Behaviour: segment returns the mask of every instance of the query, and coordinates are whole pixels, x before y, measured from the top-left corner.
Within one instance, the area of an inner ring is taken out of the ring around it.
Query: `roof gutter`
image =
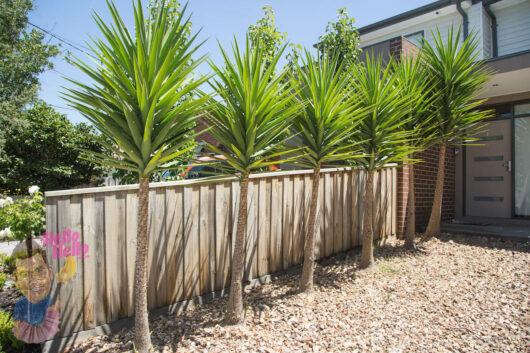
[[[461,6],[462,0],[458,0],[456,3],[456,7],[458,11],[461,15],[463,19],[463,37],[464,41],[466,40],[468,36],[468,32],[469,22],[467,13],[465,12]]]
[[[397,15],[369,25],[359,28],[358,29],[359,34],[361,35],[401,22],[424,14],[441,9],[442,8],[451,5],[456,0],[440,0],[429,4]]]
[[[482,4],[491,21],[492,45],[492,57],[494,58],[498,56],[498,51],[497,30],[497,20],[495,15],[492,11],[490,7],[490,5],[497,1],[485,0]]]

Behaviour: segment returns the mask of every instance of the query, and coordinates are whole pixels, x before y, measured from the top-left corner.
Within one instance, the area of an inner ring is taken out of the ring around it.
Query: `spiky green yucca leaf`
[[[196,120],[208,100],[207,96],[189,98],[207,77],[194,77],[193,70],[205,59],[191,60],[192,56],[201,44],[192,46],[197,34],[190,38],[186,32],[189,28],[189,19],[183,18],[186,7],[175,20],[169,16],[167,5],[157,7],[148,18],[144,18],[141,1],[134,7],[135,33],[130,34],[112,1],[107,3],[114,22],[110,27],[95,13],[94,18],[103,35],[103,39],[94,39],[91,48],[97,59],[92,67],[76,58],[73,63],[95,82],[92,86],[70,80],[76,87],[64,94],[67,101],[93,124],[111,143],[102,139],[102,143],[112,154],[88,154],[88,159],[117,168],[138,172],[142,178],[153,172],[170,169],[178,163],[177,157],[187,151],[184,147],[192,136]]]
[[[282,81],[286,72],[282,71],[278,76],[274,74],[277,63],[284,50],[285,46],[272,58],[263,55],[263,46],[260,42],[252,46],[247,35],[245,50],[242,54],[236,40],[233,45],[233,62],[226,51],[220,47],[224,60],[224,66],[218,66],[212,62],[209,62],[216,75],[216,79],[210,83],[220,99],[213,107],[209,121],[212,127],[210,132],[224,148],[218,148],[208,145],[215,153],[224,157],[223,162],[217,167],[228,174],[240,173],[241,177],[246,177],[250,172],[278,162],[271,159],[290,152],[283,147],[292,119],[300,105],[294,98],[293,92],[286,89]]]
[[[342,162],[346,165],[348,160],[354,156],[356,151],[356,143],[346,142],[352,131],[359,123],[362,116],[367,113],[367,109],[359,109],[360,103],[350,89],[349,76],[341,74],[343,70],[336,58],[332,58],[328,55],[314,57],[306,49],[305,57],[302,61],[302,66],[296,65],[296,78],[293,78],[293,86],[299,86],[298,95],[305,104],[303,109],[297,115],[293,122],[293,130],[297,135],[296,142],[303,147],[303,154],[297,164],[310,168],[316,168],[327,162]]]
[[[380,58],[374,59],[371,55],[367,55],[365,63],[352,65],[350,73],[353,80],[354,91],[362,107],[373,107],[370,111],[364,115],[358,128],[354,132],[352,139],[360,141],[359,146],[365,155],[356,161],[364,168],[370,171],[382,169],[389,163],[399,162],[408,160],[407,156],[415,150],[410,145],[412,132],[404,128],[410,122],[411,118],[407,113],[406,104],[407,99],[402,96],[396,81],[397,77],[392,70],[392,61],[385,65]]]
[[[489,116],[490,111],[480,111],[475,109],[485,101],[476,99],[484,85],[491,78],[491,70],[481,62],[477,60],[479,52],[476,50],[478,43],[475,35],[469,36],[460,46],[460,28],[455,37],[453,28],[449,28],[445,43],[438,29],[433,34],[434,42],[431,46],[427,41],[423,42],[420,58],[424,63],[426,74],[431,90],[438,98],[434,101],[436,108],[437,139],[443,144],[458,143],[473,136],[477,131],[478,122]]]
[[[402,128],[413,133],[409,143],[411,145],[423,149],[427,148],[436,143],[437,123],[435,116],[437,112],[435,102],[437,95],[433,94],[432,89],[429,85],[423,65],[421,61],[411,56],[404,56],[398,61],[394,61],[393,67],[396,77],[396,83],[401,96],[404,100],[404,107],[409,118],[407,122]]]

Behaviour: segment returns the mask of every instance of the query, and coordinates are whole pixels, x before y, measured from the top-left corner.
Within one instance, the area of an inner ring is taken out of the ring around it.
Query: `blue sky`
[[[239,41],[243,37],[249,25],[254,23],[263,16],[262,7],[268,4],[272,6],[275,12],[276,23],[280,31],[287,32],[289,42],[300,44],[308,48],[315,43],[319,35],[323,34],[328,22],[336,20],[337,8],[346,7],[349,15],[355,18],[357,28],[361,27],[432,2],[432,0],[408,0],[404,1],[388,0],[272,0],[189,0],[188,10],[192,15],[193,30],[202,29],[200,38],[209,40],[200,48],[200,54],[208,53],[214,62],[219,63],[221,59],[217,39],[225,47],[229,46],[235,34]],[[110,23],[110,17],[104,0],[34,0],[37,9],[29,14],[30,22],[68,41],[84,51],[86,46],[85,42],[100,34],[91,15],[94,10],[106,21]],[[67,106],[60,96],[61,86],[68,86],[68,82],[64,80],[63,75],[90,83],[80,72],[65,61],[63,54],[53,60],[55,66],[54,70],[43,73],[40,78],[41,86],[40,97],[74,122],[86,121],[81,115]],[[133,31],[132,10],[132,2],[128,0],[114,0],[122,17]],[[85,60],[89,60],[86,54],[63,43],[61,50],[69,50],[75,55]],[[209,68],[206,64],[199,67],[199,72],[205,74],[209,72]],[[56,44],[61,42],[47,34],[46,40]],[[141,1],[145,6],[148,0]]]

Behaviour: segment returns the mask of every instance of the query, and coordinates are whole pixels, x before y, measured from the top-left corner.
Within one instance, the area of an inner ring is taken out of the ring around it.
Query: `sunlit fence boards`
[[[239,194],[239,182],[232,177],[215,182],[205,182],[200,180],[152,183],[149,200],[148,304],[150,309],[163,307],[222,289],[229,285],[231,253],[234,241],[231,236],[235,228]],[[51,192],[46,193],[47,232],[60,233],[66,229],[80,233],[80,242],[89,246],[89,257],[77,260],[77,273],[68,283],[59,285],[56,297],[60,299],[63,318],[59,337],[132,316],[134,312],[134,276],[138,204],[137,185],[129,185]],[[304,234],[308,222],[312,176],[310,171],[290,171],[255,175],[250,180],[248,199],[248,220],[244,278],[248,280],[286,269],[303,261]],[[317,218],[316,254],[318,258],[331,255],[360,245],[365,178],[365,172],[349,169],[324,169],[321,174]],[[391,168],[382,171],[375,177],[374,194],[376,239],[396,233],[396,170]],[[48,260],[57,273],[64,264],[64,258],[53,259],[49,250]]]

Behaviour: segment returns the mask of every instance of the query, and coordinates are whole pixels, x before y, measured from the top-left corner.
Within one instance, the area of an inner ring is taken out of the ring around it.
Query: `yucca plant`
[[[274,75],[277,63],[285,48],[284,47],[271,57],[264,56],[262,42],[252,45],[247,34],[244,52],[241,52],[236,40],[232,46],[233,60],[221,46],[220,48],[225,62],[220,66],[209,62],[216,76],[211,84],[220,99],[213,108],[209,120],[211,127],[210,132],[224,148],[217,148],[209,144],[210,149],[219,155],[219,163],[216,167],[225,173],[237,176],[240,180],[239,206],[235,239],[235,246],[231,264],[231,278],[230,295],[226,320],[230,324],[240,323],[243,318],[242,286],[244,263],[244,251],[247,223],[247,198],[249,178],[250,173],[278,162],[273,159],[291,151],[284,149],[284,142],[294,115],[299,108],[292,92],[286,89],[282,81],[286,71]]]
[[[428,84],[423,64],[420,60],[411,56],[404,56],[399,60],[394,61],[394,70],[396,77],[396,83],[401,97],[405,100],[403,101],[405,112],[408,117],[407,123],[403,125],[404,130],[411,132],[411,137],[408,141],[409,146],[415,148],[416,154],[430,147],[436,143],[436,121],[433,121],[433,117],[436,112],[434,105],[437,96],[433,94]],[[409,175],[408,186],[407,219],[405,234],[405,247],[409,249],[415,249],[415,220],[414,163],[422,161],[415,159],[414,153],[409,156],[411,160],[408,166]]]
[[[141,4],[139,0],[134,8],[135,32],[130,34],[113,3],[107,2],[114,23],[109,28],[96,13],[94,18],[103,35],[103,40],[95,39],[91,48],[99,63],[93,67],[78,59],[73,63],[94,81],[92,85],[71,81],[76,86],[65,93],[66,100],[95,126],[106,137],[100,141],[110,153],[99,154],[86,151],[86,158],[105,165],[139,173],[139,201],[135,280],[135,349],[142,353],[148,351],[151,347],[147,308],[147,285],[148,223],[149,177],[151,173],[178,167],[178,156],[187,150],[183,147],[193,136],[195,121],[208,100],[207,96],[196,97],[193,93],[207,78],[193,76],[193,71],[204,59],[190,60],[199,46],[192,46],[197,35],[189,37],[186,33],[189,28],[189,18],[184,18],[185,7],[177,16],[169,16],[170,6],[163,0],[145,19]]]
[[[435,102],[436,112],[434,120],[437,126],[436,135],[439,145],[439,158],[435,192],[432,209],[428,225],[424,235],[432,236],[440,233],[441,210],[443,194],[446,150],[448,145],[459,144],[471,138],[478,132],[477,128],[479,123],[490,115],[490,111],[480,111],[475,109],[485,101],[477,100],[478,95],[491,76],[491,70],[478,59],[477,40],[476,36],[472,35],[460,43],[460,28],[455,35],[451,27],[444,39],[438,29],[433,34],[434,44],[424,41],[420,53],[420,58],[424,63],[428,81],[433,94],[437,96]]]
[[[395,163],[409,160],[408,156],[415,150],[410,146],[411,132],[403,128],[411,118],[406,114],[405,103],[406,99],[401,96],[396,80],[397,76],[393,74],[392,61],[386,64],[380,58],[374,59],[371,55],[367,55],[366,63],[352,64],[350,74],[354,84],[354,91],[361,107],[371,108],[362,118],[358,129],[353,131],[352,140],[361,142],[358,145],[364,155],[354,161],[357,165],[364,169],[367,175],[364,202],[362,249],[360,264],[360,268],[369,268],[374,265],[373,250],[373,181],[375,172],[387,167],[389,163]]]
[[[304,108],[297,114],[293,122],[293,132],[296,144],[302,148],[302,154],[296,164],[313,170],[309,222],[304,244],[304,263],[299,288],[301,292],[311,292],[313,288],[314,255],[317,203],[321,168],[325,163],[333,162],[335,166],[342,164],[347,165],[347,161],[352,159],[355,154],[355,143],[346,141],[366,111],[358,108],[359,104],[350,88],[350,81],[348,75],[342,75],[343,70],[336,57],[331,57],[327,54],[321,56],[313,57],[310,52],[306,50],[300,67],[297,63],[295,76],[292,87],[297,87],[298,96],[304,104]]]

